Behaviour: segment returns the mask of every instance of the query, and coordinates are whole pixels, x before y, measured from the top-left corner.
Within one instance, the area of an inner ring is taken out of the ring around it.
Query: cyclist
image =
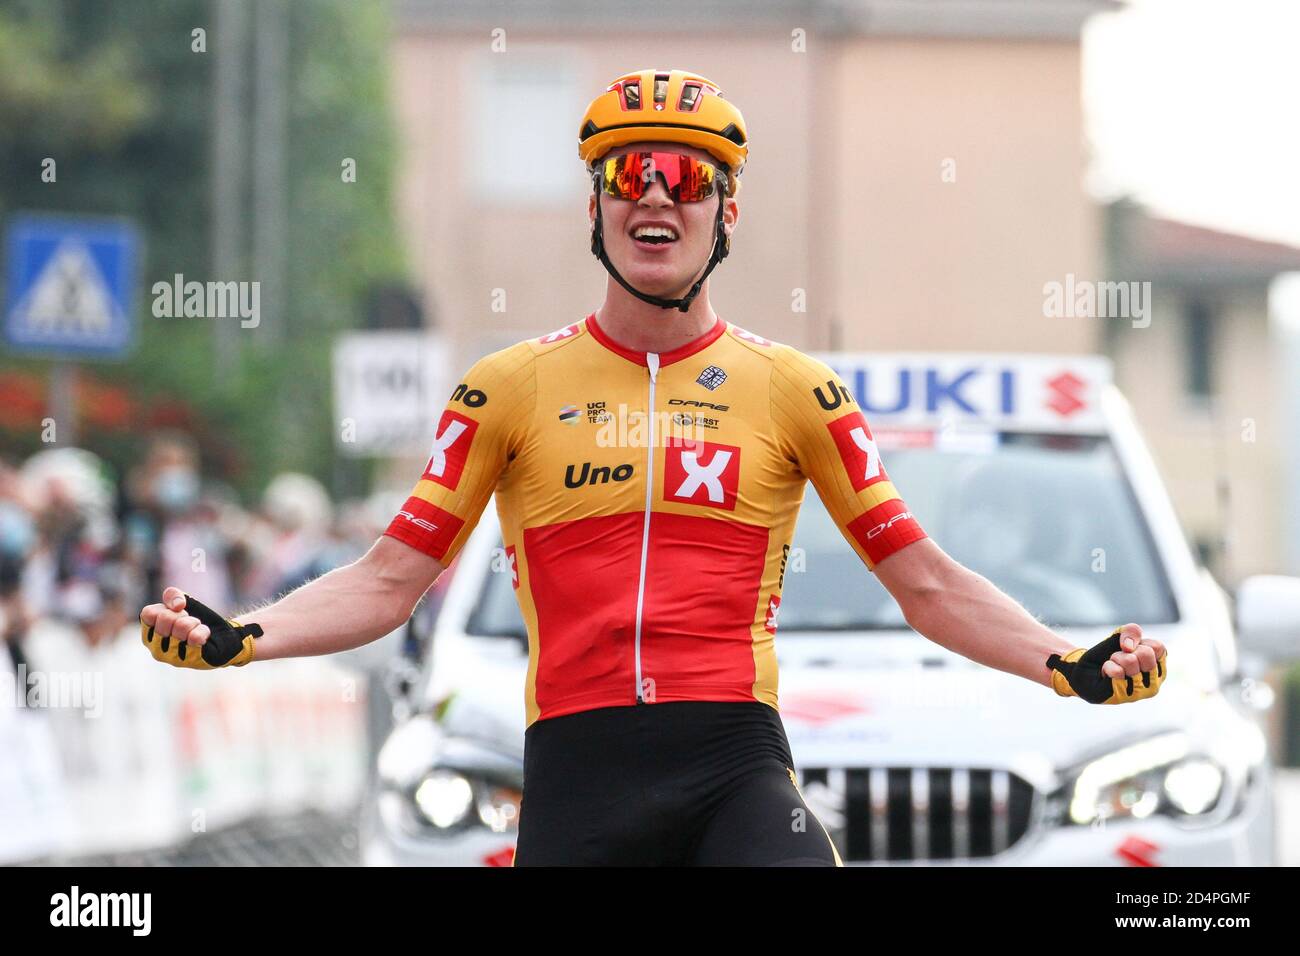
[[[888,478],[860,407],[829,366],[719,318],[709,299],[707,276],[727,254],[740,212],[736,197],[749,148],[742,113],[705,77],[681,71],[644,70],[618,78],[590,104],[579,131],[579,154],[592,175],[591,246],[610,275],[603,304],[584,319],[489,355],[472,366],[442,412],[429,462],[404,506],[367,555],[256,611],[257,623],[230,622],[173,587],[142,613],[142,638],[155,657],[177,666],[210,668],[270,658],[328,653],[360,645],[396,629],[459,550],[494,492],[517,599],[529,632],[524,783],[515,864],[716,864],[839,865],[837,850],[800,795],[778,707],[775,649],[784,563],[806,484],[811,480],[850,544],[923,636],[979,662],[1095,703],[1122,703],[1155,695],[1166,673],[1164,647],[1128,623],[1090,649],[1073,648],[982,577],[957,564],[929,539]]]

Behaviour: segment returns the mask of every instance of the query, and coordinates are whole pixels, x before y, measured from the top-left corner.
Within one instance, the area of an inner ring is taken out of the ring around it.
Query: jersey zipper
[[[642,690],[643,684],[641,657],[641,643],[648,549],[654,478],[656,405],[655,400],[656,382],[660,356],[656,353],[645,353],[649,377],[649,401],[648,408],[649,420],[645,504],[635,623],[635,658],[636,704],[644,703]]]

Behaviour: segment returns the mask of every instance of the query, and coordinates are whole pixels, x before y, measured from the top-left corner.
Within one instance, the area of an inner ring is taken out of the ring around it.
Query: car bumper
[[[1008,851],[993,857],[959,861],[923,861],[915,863],[851,863],[847,865],[933,865],[1109,867],[1210,866],[1230,867],[1275,865],[1274,800],[1267,787],[1259,787],[1238,814],[1217,825],[1191,829],[1164,817],[1138,821],[1112,821],[1102,826],[1054,827],[1031,832]]]
[[[884,866],[1137,866],[1267,866],[1276,864],[1274,801],[1269,784],[1257,785],[1238,814],[1218,825],[1192,829],[1162,817],[1140,821],[1117,821],[1094,827],[1057,827],[1032,831],[1009,850],[995,857],[953,861],[884,862],[846,861],[847,865]],[[498,834],[480,828],[434,838],[416,838],[380,825],[373,801],[362,814],[362,858],[365,865],[392,866],[511,866],[515,843],[513,834]]]

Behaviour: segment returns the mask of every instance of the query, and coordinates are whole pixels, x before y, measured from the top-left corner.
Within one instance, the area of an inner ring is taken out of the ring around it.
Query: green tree
[[[139,410],[133,429],[84,435],[80,443],[122,466],[139,448],[149,422],[164,421],[193,429],[203,446],[208,471],[253,494],[276,470],[306,470],[329,482],[333,475],[329,348],[335,333],[358,324],[362,297],[371,283],[399,278],[405,273],[393,213],[393,138],[386,87],[388,7],[337,0],[296,0],[287,6],[285,199],[288,235],[283,315],[263,319],[263,329],[237,330],[235,366],[220,369],[214,357],[214,324],[232,319],[156,318],[149,287],[178,273],[197,281],[258,278],[258,263],[247,260],[239,275],[213,275],[210,216],[212,163],[215,3],[202,0],[152,0],[117,4],[91,0],[6,1],[0,11],[0,216],[23,210],[130,216],[140,223],[146,242],[138,301],[138,347],[125,361],[83,366],[88,375],[129,388]],[[0,368],[47,372],[49,360],[5,356]],[[6,435],[6,443],[23,453],[40,447],[38,435]],[[240,233],[248,237],[253,198],[245,194],[240,203]],[[50,156],[58,162],[56,183],[41,182],[41,161]],[[343,181],[342,159],[356,160],[356,182]],[[205,29],[207,53],[192,50],[194,29]]]

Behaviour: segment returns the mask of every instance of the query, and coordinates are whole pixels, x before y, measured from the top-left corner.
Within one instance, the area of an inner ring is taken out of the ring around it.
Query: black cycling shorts
[[[842,865],[827,832],[806,805],[794,781],[789,744],[777,711],[765,703],[683,701],[601,708],[533,722],[525,736],[524,781],[515,865],[669,865]]]

